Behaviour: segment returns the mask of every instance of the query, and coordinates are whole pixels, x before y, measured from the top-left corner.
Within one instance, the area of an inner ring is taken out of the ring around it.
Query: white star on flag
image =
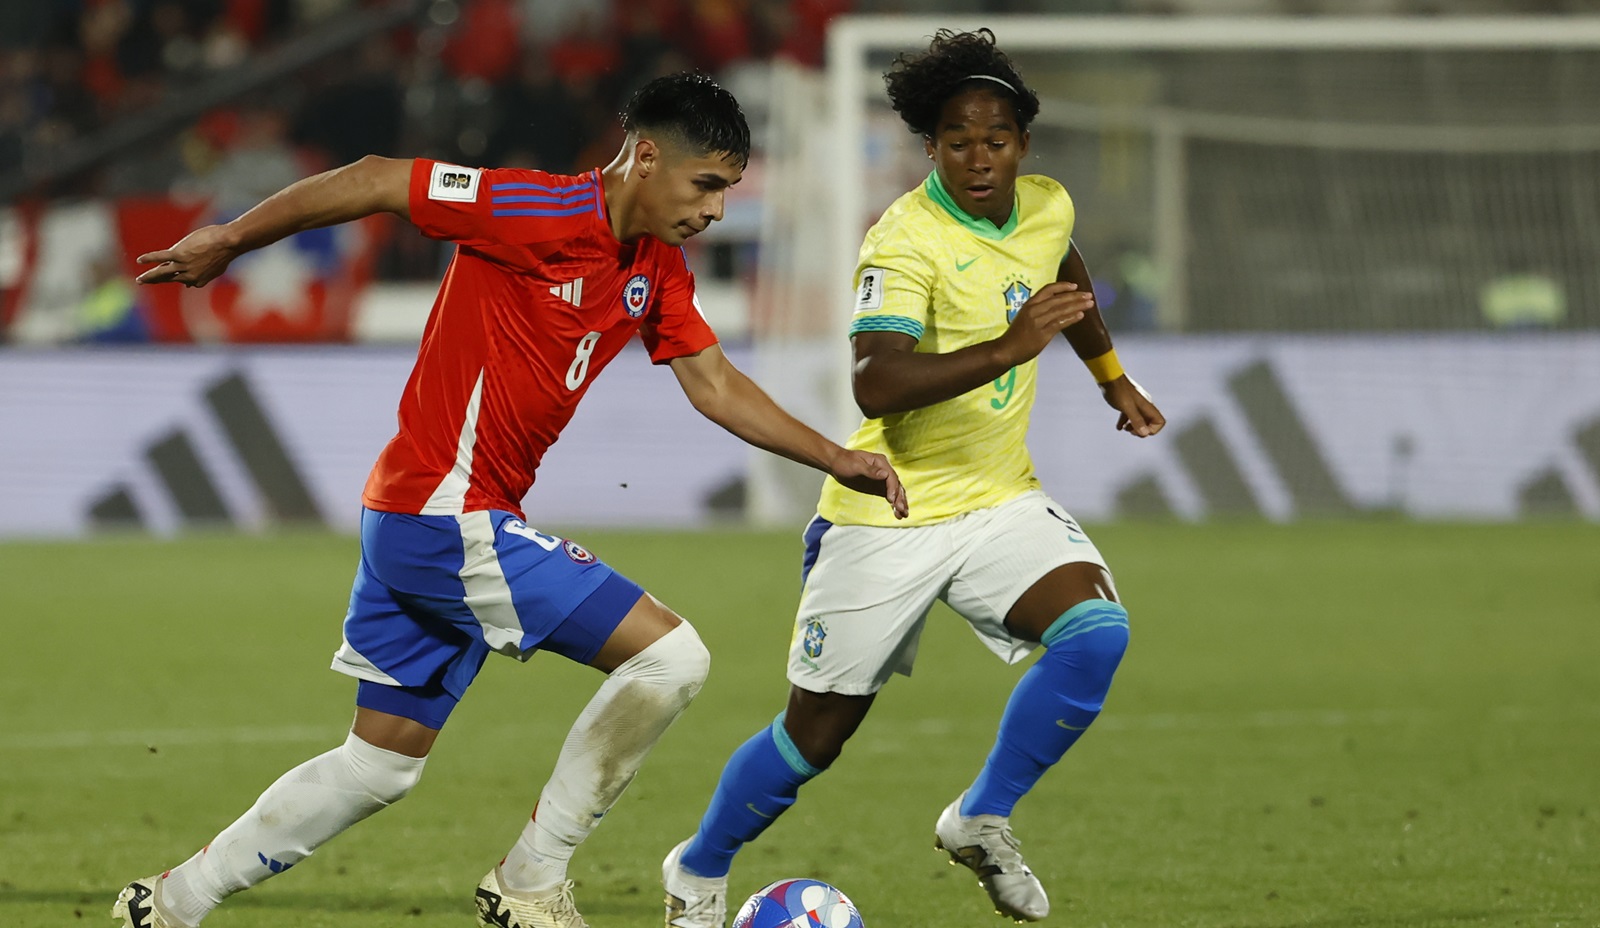
[[[301,250],[290,240],[283,240],[236,261],[229,273],[241,288],[234,310],[234,316],[237,323],[253,322],[265,316],[275,314],[291,320],[309,315],[311,309],[308,287],[315,279],[314,269]]]

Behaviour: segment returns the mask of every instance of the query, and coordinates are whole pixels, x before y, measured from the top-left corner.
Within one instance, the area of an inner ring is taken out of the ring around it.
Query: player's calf
[[[541,793],[535,813],[501,866],[501,878],[510,890],[526,892],[547,890],[564,882],[571,855],[611,809],[636,774],[651,749],[699,691],[709,671],[710,655],[691,625],[684,621],[615,669],[580,715],[565,741],[551,777]]]
[[[1070,749],[1098,716],[1129,641],[1127,613],[1119,604],[1097,598],[1078,604],[1061,616],[1043,636],[1047,650],[1019,680],[1002,716],[996,741],[980,774],[970,788],[960,810],[963,816],[990,815],[1009,817],[1017,801]]]
[[[1022,859],[1019,843],[1010,830],[1009,816],[1017,801],[1060,759],[1097,717],[1129,640],[1127,613],[1119,604],[1095,598],[1074,606],[1053,623],[1042,638],[1047,650],[1018,683],[1002,717],[997,738],[983,769],[971,787],[946,808],[936,824],[936,847],[950,854],[951,862],[972,868],[1000,913],[1020,921],[1040,920],[1050,908],[1042,885]]]
[[[693,873],[708,877],[725,877],[735,855],[747,843],[754,840],[795,802],[800,787],[823,772],[805,759],[787,732],[782,714],[770,725],[750,738],[729,757],[697,832],[681,853],[681,865]]]
[[[226,897],[290,869],[320,846],[355,823],[404,797],[420,778],[425,761],[375,747],[351,733],[344,744],[293,769],[269,787],[243,816],[225,829],[202,850],[158,880],[134,881],[120,895],[112,915],[128,919],[128,928],[193,928]],[[138,913],[148,908],[151,913],[143,923],[137,920]]]

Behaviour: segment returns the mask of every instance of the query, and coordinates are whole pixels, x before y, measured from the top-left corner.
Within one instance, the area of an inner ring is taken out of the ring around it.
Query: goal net
[[[849,279],[862,234],[888,204],[928,174],[921,146],[889,108],[880,77],[896,53],[924,48],[935,30],[989,27],[1043,101],[1025,170],[1063,180],[1078,206],[1074,239],[1094,272],[1104,314],[1119,341],[1149,333],[1217,336],[1272,333],[1314,341],[1361,338],[1392,344],[1397,333],[1600,329],[1600,18],[1394,19],[1166,19],[1107,17],[844,17],[833,26],[825,75],[785,71],[777,83],[769,150],[777,183],[763,236],[755,332],[762,381],[841,437],[860,420],[848,394]],[[1417,440],[1396,434],[1369,464],[1366,490],[1325,460],[1322,496],[1308,505],[1295,473],[1316,466],[1276,454],[1260,436],[1227,453],[1250,508],[1270,516],[1408,504],[1403,486]],[[814,505],[815,478],[781,466],[762,465],[752,475],[752,513],[759,521],[794,521]],[[1156,463],[1146,469],[1163,507],[1198,516],[1220,511],[1215,473],[1164,477]],[[1565,491],[1579,509],[1600,508],[1600,451],[1595,452],[1593,479]],[[1584,434],[1580,433],[1556,467],[1584,468]],[[1230,447],[1228,416],[1217,415],[1215,441]],[[1137,510],[1118,503],[1102,514]]]

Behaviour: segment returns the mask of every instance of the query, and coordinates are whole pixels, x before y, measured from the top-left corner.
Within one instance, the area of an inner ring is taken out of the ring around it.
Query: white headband
[[[1014,86],[1001,78],[989,75],[981,74],[971,74],[962,79],[965,80],[978,79],[992,81],[999,84],[1014,93],[1020,95]]]

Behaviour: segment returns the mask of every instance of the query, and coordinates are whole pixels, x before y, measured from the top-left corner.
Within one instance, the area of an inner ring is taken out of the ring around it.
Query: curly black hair
[[[698,151],[728,154],[743,167],[748,165],[751,148],[751,134],[741,107],[733,95],[704,73],[685,71],[652,80],[639,89],[628,102],[621,115],[624,131],[665,132]]]
[[[1040,111],[1037,94],[1026,86],[1018,70],[1008,57],[997,48],[994,34],[987,28],[959,33],[944,28],[935,34],[926,52],[898,55],[884,77],[892,107],[913,132],[929,138],[936,133],[938,118],[944,104],[959,93],[974,89],[986,89],[1011,102],[1019,129],[1025,131]],[[1004,82],[1009,88],[989,78]]]

